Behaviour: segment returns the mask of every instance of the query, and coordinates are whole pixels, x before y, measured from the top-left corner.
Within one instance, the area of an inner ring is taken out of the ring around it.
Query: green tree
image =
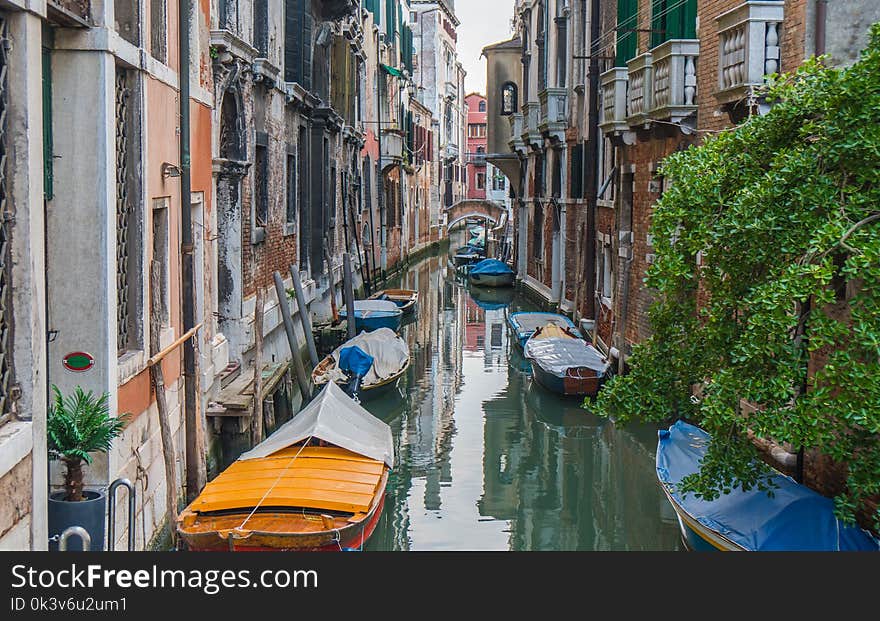
[[[612,379],[597,399],[598,412],[622,422],[635,418],[663,423],[682,416],[705,428],[715,438],[699,472],[683,481],[683,490],[711,499],[736,485],[766,489],[767,481],[748,434],[817,449],[846,467],[846,490],[836,498],[838,514],[849,521],[866,500],[880,495],[880,182],[880,23],[858,62],[847,70],[827,67],[819,60],[809,60],[793,74],[774,76],[767,88],[771,111],[707,139],[702,145],[667,157],[660,171],[673,182],[656,207],[651,226],[657,257],[645,281],[657,294],[650,314],[653,336],[634,348],[628,375]],[[743,401],[758,406],[756,411],[740,407]]]

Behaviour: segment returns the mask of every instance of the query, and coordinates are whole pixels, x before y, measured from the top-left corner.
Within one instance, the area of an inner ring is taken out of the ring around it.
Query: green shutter
[[[679,0],[652,0],[651,44],[652,48],[670,39],[696,39],[696,18],[697,0],[687,0],[683,3]]]
[[[393,43],[394,35],[394,23],[395,17],[394,0],[386,0],[385,22],[386,28],[386,40],[388,44]]]
[[[44,196],[46,200],[51,200],[54,195],[54,171],[52,121],[52,89],[51,66],[51,51],[47,48],[42,48],[42,57],[43,135],[44,183]]]
[[[634,31],[638,28],[638,0],[618,0],[618,14],[617,49],[615,65],[621,67],[626,65],[627,61],[635,57],[637,46],[637,32]]]

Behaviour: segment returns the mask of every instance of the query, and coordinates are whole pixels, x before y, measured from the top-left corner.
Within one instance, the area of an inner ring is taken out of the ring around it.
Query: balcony
[[[453,160],[458,158],[460,151],[458,145],[451,142],[446,144],[443,148],[443,158],[446,160]]]
[[[627,66],[629,87],[627,97],[627,123],[631,126],[636,126],[646,123],[648,114],[652,107],[652,99],[651,95],[653,86],[652,63],[652,53],[646,52],[628,61]]]
[[[446,99],[451,100],[456,100],[458,96],[458,88],[455,83],[447,80],[444,84],[444,95]]]
[[[626,120],[627,104],[628,71],[626,67],[615,67],[600,75],[602,105],[599,127],[606,133],[618,133],[628,131],[629,127]]]
[[[568,90],[564,88],[548,88],[539,93],[541,117],[538,128],[543,135],[558,143],[565,142],[565,133],[567,126],[567,116]]]
[[[383,128],[381,133],[382,143],[382,160],[381,164],[382,170],[401,164],[403,162],[404,148],[404,132],[396,128]]]
[[[699,40],[676,39],[667,41],[652,50],[653,82],[651,105],[648,112],[652,118],[678,123],[696,112],[696,65],[699,53]]]
[[[748,0],[735,9],[726,12],[716,18],[719,35],[719,82],[716,97],[721,103],[730,103],[747,97],[752,89],[763,84],[765,75],[778,72],[780,53],[778,30],[784,16],[784,3],[780,1],[760,1]]]
[[[91,0],[48,0],[46,4],[47,11],[49,15],[60,23],[69,26],[76,27],[91,26]]]
[[[541,148],[543,144],[543,137],[539,127],[540,123],[541,107],[539,103],[535,102],[529,102],[523,106],[524,125],[521,137],[526,146],[531,146],[537,149]]]
[[[525,154],[527,150],[526,144],[522,138],[525,126],[525,118],[523,114],[519,113],[515,113],[508,116],[508,120],[511,128],[511,138],[508,144],[511,150],[518,153]]]

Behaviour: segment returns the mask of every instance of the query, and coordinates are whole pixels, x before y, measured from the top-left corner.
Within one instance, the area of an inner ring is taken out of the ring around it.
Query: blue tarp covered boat
[[[513,286],[516,275],[511,268],[503,262],[496,259],[485,259],[476,264],[471,267],[468,273],[469,281],[473,284],[478,286],[495,287]]]
[[[354,304],[355,332],[359,333],[363,331],[371,332],[380,328],[388,328],[397,332],[401,325],[403,311],[393,301],[379,300],[356,300]],[[344,306],[339,312],[340,317],[348,319],[348,308]]]
[[[527,341],[534,334],[536,330],[549,324],[557,325],[561,328],[567,328],[573,332],[577,332],[576,325],[567,317],[563,315],[553,313],[535,312],[518,312],[511,314],[508,318],[508,323],[516,338],[516,340],[520,347],[524,349]]]
[[[834,516],[834,502],[778,472],[771,479],[777,487],[770,498],[767,493],[754,488],[748,491],[737,488],[713,501],[700,500],[692,494],[682,495],[675,488],[685,476],[696,473],[712,439],[704,430],[679,420],[667,430],[660,430],[656,459],[656,468],[659,481],[677,515],[685,543],[693,550],[752,551],[880,551],[880,542],[861,528],[845,525]]]

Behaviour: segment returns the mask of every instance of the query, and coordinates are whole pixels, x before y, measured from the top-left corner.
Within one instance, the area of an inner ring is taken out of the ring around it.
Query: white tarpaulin
[[[392,330],[388,328],[381,328],[371,332],[364,332],[340,346],[331,355],[338,366],[341,351],[347,347],[357,346],[374,359],[373,365],[361,382],[361,387],[368,387],[382,382],[395,376],[405,367],[410,357],[410,351],[405,341]],[[345,374],[334,365],[327,379],[347,381]]]
[[[355,312],[388,312],[394,314],[402,312],[395,302],[386,300],[356,300],[354,304]],[[343,306],[340,310],[340,314],[345,315],[347,314],[347,307]]]
[[[310,404],[258,446],[238,458],[243,461],[264,458],[309,438],[316,438],[366,457],[384,462],[391,469],[394,465],[394,452],[391,428],[385,423],[375,417],[345,394],[336,384],[331,382],[324,389]]]
[[[602,377],[607,373],[610,366],[607,359],[596,349],[581,339],[563,338],[546,338],[538,339],[532,338],[527,341],[525,351],[525,357],[538,363],[542,369],[558,377],[564,377],[569,368],[585,367],[596,371],[598,376]]]

